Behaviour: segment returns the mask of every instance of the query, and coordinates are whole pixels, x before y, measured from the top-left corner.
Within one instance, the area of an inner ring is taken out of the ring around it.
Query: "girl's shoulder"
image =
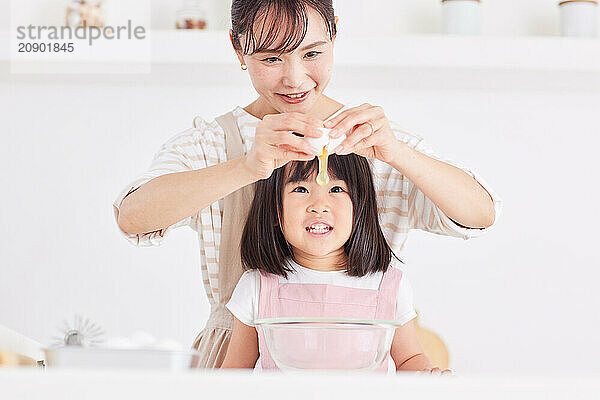
[[[247,293],[254,293],[259,286],[260,280],[260,274],[258,270],[254,269],[250,269],[245,271],[240,278],[237,284],[237,291],[242,290]]]
[[[244,271],[241,278],[239,279],[259,279],[260,277],[260,271],[257,269],[249,269],[245,271]]]
[[[392,258],[388,267],[388,271],[392,270],[392,272],[397,273],[404,274],[403,267],[402,263],[399,260],[392,256]]]

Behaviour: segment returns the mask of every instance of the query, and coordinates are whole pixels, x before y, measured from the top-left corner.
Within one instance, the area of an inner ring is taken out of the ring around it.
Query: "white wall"
[[[599,197],[597,164],[599,93],[594,91],[417,89],[395,85],[390,89],[374,75],[372,87],[332,87],[328,94],[348,104],[367,102],[384,106],[389,118],[426,138],[439,153],[476,169],[505,200],[504,214],[495,231],[480,239],[465,241],[413,232],[403,257],[415,288],[415,300],[423,325],[439,333],[450,347],[452,367],[462,372],[560,373],[597,369],[596,361],[600,355],[597,284],[600,262],[595,241],[598,221],[594,207]],[[209,314],[198,267],[198,245],[191,229],[175,230],[162,247],[137,249],[124,241],[114,223],[111,204],[119,191],[148,165],[159,145],[189,125],[196,114],[209,119],[238,105],[247,105],[255,95],[250,85],[217,87],[131,77],[131,81],[106,77],[34,76],[9,75],[6,64],[0,64],[0,112],[4,126],[0,151],[4,166],[0,183],[2,190],[0,260],[0,323],[45,343],[58,333],[61,321],[79,312],[100,324],[112,335],[127,335],[138,329],[190,344]],[[513,14],[529,11],[532,3],[547,5],[548,1],[527,2],[528,6],[512,0]],[[501,1],[484,2],[498,7]],[[438,6],[430,1],[428,12]]]

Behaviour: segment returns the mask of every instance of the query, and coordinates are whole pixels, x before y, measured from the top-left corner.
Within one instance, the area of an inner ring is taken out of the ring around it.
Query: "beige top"
[[[170,230],[187,225],[197,232],[200,248],[200,267],[207,296],[211,306],[211,315],[206,327],[196,339],[194,346],[201,349],[206,356],[199,366],[218,367],[224,358],[232,324],[232,318],[225,306],[242,272],[239,262],[239,240],[252,198],[253,185],[249,185],[214,203],[195,214],[164,229],[142,234],[121,233],[135,246],[159,246]],[[155,156],[149,169],[134,181],[127,185],[114,202],[114,215],[118,219],[118,209],[124,197],[155,177],[170,173],[201,169],[241,156],[251,148],[259,119],[246,112],[242,107],[236,107],[233,111],[211,122],[207,122],[198,117],[194,121],[194,127],[176,135],[164,144]],[[400,255],[411,229],[420,229],[433,233],[466,239],[477,236],[490,229],[471,229],[460,227],[449,218],[410,181],[391,166],[376,159],[368,159],[373,171],[381,226],[386,239],[396,254]],[[396,137],[413,148],[433,158],[440,159],[419,136],[407,133],[392,122],[391,127]],[[464,170],[476,179],[490,194],[494,202],[497,220],[501,210],[501,201],[487,184],[473,172],[447,160],[443,160]],[[234,214],[228,216],[228,210],[233,210]],[[348,108],[344,107],[331,117]],[[227,248],[222,247],[222,243],[228,244]]]

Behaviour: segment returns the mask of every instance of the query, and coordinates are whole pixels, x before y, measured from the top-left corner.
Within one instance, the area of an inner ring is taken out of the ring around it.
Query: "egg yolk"
[[[322,186],[327,184],[329,181],[327,170],[328,166],[328,157],[327,146],[323,146],[322,154],[318,156],[319,162],[319,168],[318,175],[316,180],[318,184]]]

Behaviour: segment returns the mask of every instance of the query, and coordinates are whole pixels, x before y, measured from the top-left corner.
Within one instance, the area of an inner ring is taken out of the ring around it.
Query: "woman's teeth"
[[[293,98],[298,98],[303,97],[306,93],[305,91],[304,93],[289,95],[285,95],[286,97]]]

